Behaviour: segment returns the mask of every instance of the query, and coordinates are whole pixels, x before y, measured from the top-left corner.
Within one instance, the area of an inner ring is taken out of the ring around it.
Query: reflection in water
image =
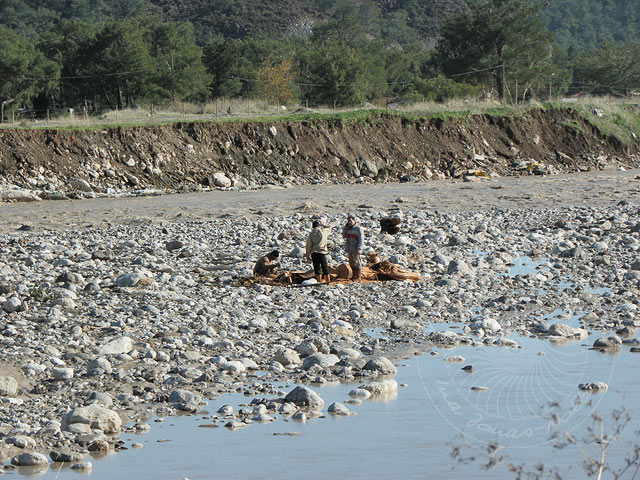
[[[517,257],[512,260],[510,267],[507,272],[507,276],[513,277],[520,275],[534,275],[540,272],[549,272],[549,263],[547,258],[537,259],[535,260],[530,257],[522,255]]]

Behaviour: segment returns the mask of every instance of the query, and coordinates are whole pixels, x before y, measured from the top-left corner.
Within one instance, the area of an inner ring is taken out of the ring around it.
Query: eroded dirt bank
[[[534,110],[520,116],[502,116],[476,115],[464,118],[408,120],[396,115],[372,113],[366,121],[317,120],[300,122],[179,124],[165,126],[121,128],[90,131],[0,130],[0,183],[22,187],[45,199],[108,194],[152,188],[167,191],[193,191],[211,186],[242,187],[272,184],[341,183],[360,181],[411,181],[441,178],[461,178],[470,175],[497,175],[562,173],[640,165],[638,145],[623,145],[617,139],[605,136],[573,110]]]

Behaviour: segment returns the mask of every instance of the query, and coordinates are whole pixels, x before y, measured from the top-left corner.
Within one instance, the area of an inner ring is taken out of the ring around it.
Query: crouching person
[[[253,270],[254,276],[263,276],[276,275],[278,271],[280,264],[275,262],[279,256],[279,251],[275,250],[257,260]]]

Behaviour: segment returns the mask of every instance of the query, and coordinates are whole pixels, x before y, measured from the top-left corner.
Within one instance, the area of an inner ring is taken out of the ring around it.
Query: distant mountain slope
[[[466,10],[466,2],[463,0],[379,0],[378,3],[385,17],[397,12],[406,12],[406,16],[407,24],[414,29],[422,39],[437,38],[440,24],[443,18],[451,14]]]
[[[194,24],[196,36],[200,39],[204,39],[216,36],[228,38],[240,38],[259,33],[265,33],[269,35],[278,35],[283,34],[297,22],[306,19],[313,19],[321,17],[320,12],[314,8],[309,1],[281,0],[258,1],[254,0],[149,0],[154,10],[160,12],[164,19],[179,21],[187,20]]]
[[[437,37],[441,21],[445,16],[466,9],[465,0],[215,0],[1,0],[0,5],[0,23],[23,34],[32,35],[48,30],[52,24],[63,18],[75,18],[91,22],[98,22],[108,17],[123,18],[146,12],[158,14],[166,20],[189,21],[194,25],[197,41],[202,44],[212,37],[241,38],[260,33],[277,36],[307,28],[315,22],[333,18],[350,20],[355,17],[369,34],[388,38],[401,44],[411,45],[419,42],[425,45],[432,45]],[[606,40],[627,42],[640,40],[640,0],[549,0],[541,13],[544,23],[554,32],[559,43],[566,47],[590,47]]]
[[[555,35],[558,43],[565,47],[572,47],[580,49],[586,47],[592,47],[604,41],[631,42],[640,42],[640,0],[551,0],[547,6],[541,11],[542,20]]]

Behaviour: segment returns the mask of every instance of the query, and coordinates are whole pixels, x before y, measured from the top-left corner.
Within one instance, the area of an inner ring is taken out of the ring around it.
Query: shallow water
[[[548,272],[549,270],[547,258],[534,259],[528,256],[523,255],[515,257],[510,264],[506,274],[511,277],[514,277],[518,275],[534,275],[539,272]]]
[[[152,479],[264,478],[303,479],[346,477],[359,479],[386,478],[399,475],[405,478],[514,478],[503,466],[486,472],[479,468],[479,463],[461,463],[451,458],[452,444],[462,445],[464,435],[476,454],[493,441],[509,447],[501,452],[510,461],[531,466],[541,460],[558,468],[564,478],[581,478],[585,476],[579,464],[583,459],[572,445],[559,453],[549,440],[550,431],[558,430],[539,414],[549,402],[558,402],[564,415],[560,427],[578,438],[584,436],[593,412],[605,414],[625,404],[633,419],[625,429],[622,444],[612,444],[607,455],[614,465],[621,466],[640,425],[640,379],[635,370],[640,356],[624,348],[617,354],[605,354],[589,349],[582,341],[561,346],[539,339],[515,337],[523,348],[467,347],[440,351],[440,355],[416,357],[400,363],[397,381],[402,385],[396,398],[383,401],[366,401],[361,405],[348,405],[357,415],[337,418],[329,414],[301,423],[281,418],[271,424],[255,424],[233,432],[223,428],[197,428],[202,424],[211,422],[199,416],[169,417],[162,423],[153,423],[151,432],[142,436],[122,434],[128,448],[134,442],[144,443],[142,450],[127,450],[93,462],[92,479],[130,478]],[[335,401],[345,401],[354,385],[337,384],[314,388],[323,396],[326,406]],[[223,404],[249,403],[251,398],[239,394],[224,396],[210,402],[207,410],[214,412]],[[599,394],[579,394],[577,384],[598,380],[608,383],[609,391]],[[78,478],[75,472],[64,469],[47,471],[41,478]],[[461,354],[466,360],[460,363],[446,362],[444,357]],[[460,368],[469,364],[474,365],[475,372],[467,373]],[[613,424],[606,416],[605,430],[612,430]],[[489,391],[472,391],[476,386],[487,386]],[[578,397],[591,404],[574,405]],[[287,392],[293,385],[276,384]],[[597,446],[589,445],[590,452],[597,454]],[[296,436],[277,435],[283,433],[300,433]]]

